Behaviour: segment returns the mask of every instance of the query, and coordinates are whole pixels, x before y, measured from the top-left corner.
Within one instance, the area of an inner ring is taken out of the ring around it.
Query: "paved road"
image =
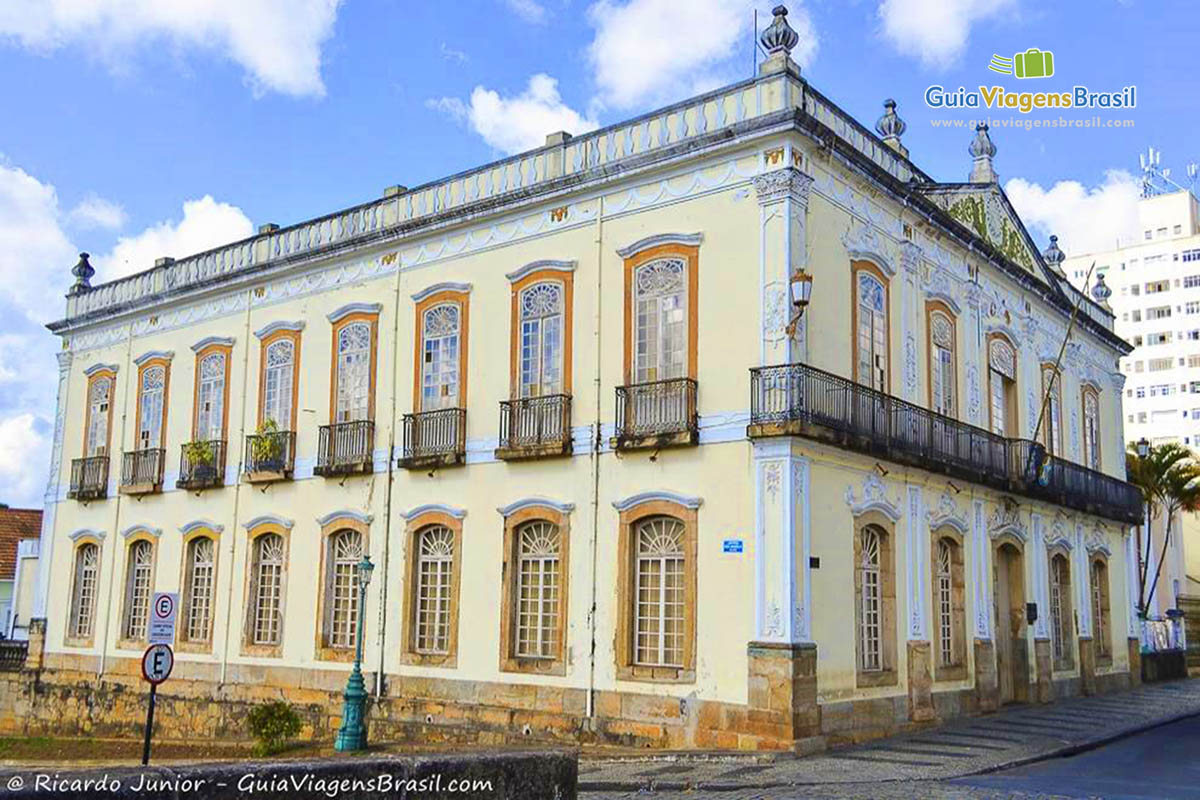
[[[909,781],[863,782],[721,791],[584,793],[583,800],[798,800],[802,798],[828,798],[832,800],[900,800],[905,797],[926,800],[1078,800],[1100,798],[1107,800],[1200,800],[1200,716],[1174,722],[1075,756],[1054,759],[989,775],[940,781]]]

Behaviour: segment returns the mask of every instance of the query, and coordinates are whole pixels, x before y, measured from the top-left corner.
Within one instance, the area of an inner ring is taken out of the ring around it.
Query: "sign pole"
[[[150,755],[152,730],[156,700],[157,683],[151,683],[145,728],[142,757],[142,766],[148,765]]]

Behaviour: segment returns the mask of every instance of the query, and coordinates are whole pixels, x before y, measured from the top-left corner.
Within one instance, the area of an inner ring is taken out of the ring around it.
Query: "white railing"
[[[162,293],[207,282],[264,263],[301,256],[347,241],[474,203],[526,191],[535,186],[671,147],[713,132],[789,108],[801,108],[898,179],[906,182],[915,174],[911,166],[866,129],[797,78],[778,73],[742,82],[633,119],[503,160],[392,196],[282,229],[269,230],[251,238],[171,262],[68,298],[67,319],[137,304]]]

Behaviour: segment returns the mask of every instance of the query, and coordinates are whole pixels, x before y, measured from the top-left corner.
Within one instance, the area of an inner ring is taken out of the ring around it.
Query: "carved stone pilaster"
[[[32,614],[33,618],[45,618],[51,566],[53,558],[54,531],[60,479],[62,472],[62,460],[65,419],[67,409],[70,371],[74,354],[69,350],[62,350],[57,355],[59,374],[55,419],[50,462],[41,526],[37,577]]]
[[[813,181],[811,176],[794,167],[786,167],[754,176],[753,181],[759,205],[765,205],[787,199],[797,202],[806,209]]]
[[[811,597],[809,571],[810,536],[809,461],[793,452],[790,439],[769,442],[755,442],[753,462],[756,500],[754,557],[755,563],[755,642],[795,643],[811,641]]]
[[[794,311],[788,297],[790,275],[807,266],[806,217],[813,178],[795,167],[789,166],[755,176],[753,180],[760,209],[760,227],[761,320],[762,338],[760,364],[788,363],[804,359],[806,354],[806,320],[802,318],[789,338],[787,330]]]

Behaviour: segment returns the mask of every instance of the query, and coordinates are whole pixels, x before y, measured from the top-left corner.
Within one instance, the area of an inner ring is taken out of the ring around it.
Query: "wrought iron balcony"
[[[798,435],[901,464],[950,475],[1002,491],[1016,493],[1128,523],[1140,522],[1142,513],[1141,493],[1129,482],[1059,459],[1047,459],[1042,445],[1025,440],[1010,439],[939,414],[802,363],[751,369],[751,418],[747,433],[752,438],[782,435]]]
[[[164,449],[150,448],[123,453],[121,482],[119,491],[123,494],[132,495],[141,495],[160,492],[162,488],[166,451]]]
[[[458,465],[465,462],[466,426],[466,409],[451,408],[403,415],[403,451],[398,463],[402,468],[421,469]]]
[[[226,442],[222,440],[206,440],[192,442],[182,445],[179,476],[176,482],[177,488],[188,490],[198,490],[223,486],[226,461]]]
[[[689,378],[678,378],[616,387],[616,431],[611,443],[615,449],[658,448],[683,445],[694,445],[698,443],[697,382]]]
[[[246,436],[243,461],[246,480],[251,483],[262,483],[291,479],[294,469],[295,431],[273,431]]]
[[[500,435],[499,446],[494,455],[499,459],[513,460],[570,454],[571,450],[571,395],[554,394],[537,397],[523,398],[500,402]]]
[[[110,457],[106,455],[72,459],[70,484],[68,494],[68,498],[84,501],[106,498]]]
[[[317,463],[313,471],[318,475],[330,476],[373,472],[373,453],[375,438],[374,422],[370,420],[360,420],[320,426],[319,435]]]
[[[24,669],[28,651],[28,641],[0,640],[0,671],[6,672],[10,671],[15,672]]]

